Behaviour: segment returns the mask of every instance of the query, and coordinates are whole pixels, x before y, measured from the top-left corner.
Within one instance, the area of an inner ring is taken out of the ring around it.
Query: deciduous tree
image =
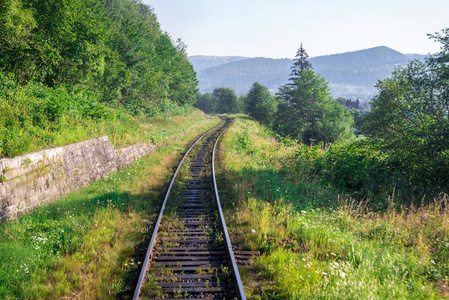
[[[31,81],[43,83],[49,87],[64,85],[70,89],[84,89],[97,93],[101,100],[113,106],[122,106],[133,113],[142,112],[151,115],[178,106],[190,106],[196,101],[197,83],[196,76],[192,66],[187,60],[186,45],[181,41],[174,42],[168,34],[160,29],[156,16],[151,8],[138,0],[110,0],[106,1],[86,0],[1,0],[0,4],[0,70],[9,78],[22,85],[26,85]]]
[[[250,89],[249,93],[246,96],[244,101],[245,107],[245,112],[249,115],[254,119],[269,127],[271,127],[277,107],[277,103],[276,99],[272,96],[267,87],[255,82]]]
[[[371,102],[372,111],[367,117],[364,131],[393,158],[395,166],[412,180],[422,184],[429,184],[443,188],[448,192],[449,180],[449,121],[448,117],[449,103],[449,68],[448,64],[449,42],[449,28],[439,33],[430,36],[442,43],[441,52],[428,58],[425,62],[413,61],[405,68],[397,69],[390,78],[380,81],[377,85],[379,92]]]
[[[203,94],[199,93],[197,95],[197,100],[194,106],[206,113],[209,114],[214,112],[214,101],[211,93],[207,93]]]
[[[221,87],[222,88],[217,88],[213,90],[212,97],[215,104],[215,112],[220,113],[237,113],[239,108],[238,98],[237,97],[235,93],[231,88],[227,88]]]

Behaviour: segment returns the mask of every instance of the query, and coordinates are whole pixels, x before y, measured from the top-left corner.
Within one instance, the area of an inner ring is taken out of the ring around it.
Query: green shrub
[[[63,86],[50,88],[38,83],[31,83],[24,87],[14,83],[0,76],[0,156],[12,157],[44,148],[64,145],[103,135],[110,135],[111,143],[128,144],[142,141],[141,137],[146,135],[146,131],[136,119],[125,113],[108,107],[98,102],[96,95],[79,88],[71,91]],[[143,133],[138,138],[137,132]],[[150,141],[149,135],[146,140]]]
[[[393,193],[394,189],[400,186],[402,187],[408,184],[401,174],[392,170],[388,156],[381,151],[375,146],[368,144],[363,141],[357,141],[349,143],[341,143],[333,144],[325,154],[314,159],[314,168],[324,182],[333,185],[346,192],[350,192],[362,197],[373,195],[384,195]]]

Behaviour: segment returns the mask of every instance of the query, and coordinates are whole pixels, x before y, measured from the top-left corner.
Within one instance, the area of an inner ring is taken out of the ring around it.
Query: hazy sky
[[[233,55],[253,57],[293,58],[301,41],[311,57],[357,50],[384,45],[404,53],[418,53],[422,54],[433,53],[439,50],[439,44],[427,38],[427,33],[433,33],[449,26],[449,0],[296,0],[177,0],[142,0],[153,7],[163,30],[168,32],[174,39],[181,38],[188,46],[187,51],[189,55],[207,55],[222,56]]]

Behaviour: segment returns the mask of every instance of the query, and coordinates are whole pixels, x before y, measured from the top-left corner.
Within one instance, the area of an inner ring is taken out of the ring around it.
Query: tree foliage
[[[215,104],[215,113],[236,113],[240,112],[239,109],[241,105],[239,103],[239,99],[231,88],[227,88],[221,87],[222,88],[217,88],[213,90],[212,97],[213,101]]]
[[[195,72],[187,59],[185,44],[180,41],[174,42],[167,33],[163,32],[152,9],[139,1],[129,0],[110,0],[106,1],[84,0],[4,0],[0,5],[0,70],[17,83],[25,85],[32,81],[42,83],[49,87],[65,84],[69,86],[79,85],[96,92],[101,100],[110,104],[124,106],[130,111],[151,114],[168,109],[174,106],[192,105],[196,100],[197,84]]]
[[[261,123],[271,128],[273,121],[277,108],[277,103],[276,98],[272,96],[267,87],[255,82],[248,93],[244,98],[245,112],[249,115],[255,120],[259,121]]]
[[[230,114],[243,112],[243,98],[236,95],[234,91],[230,88],[221,87],[214,89],[213,93],[197,94],[197,101],[194,106],[202,110],[206,113],[210,114],[217,113],[221,114],[226,113]]]
[[[302,141],[307,144],[314,141],[328,143],[352,137],[351,129],[353,124],[351,113],[330,96],[329,88],[324,78],[314,72],[309,62],[307,53],[302,45],[298,50],[296,59],[293,64],[290,82],[279,89],[278,95],[281,100],[274,124],[274,129],[283,134]]]
[[[197,95],[197,100],[195,104],[193,105],[197,108],[201,110],[207,114],[211,114],[214,113],[215,107],[211,93],[208,93],[202,94],[198,92]]]
[[[301,42],[300,48],[298,48],[293,65],[291,68],[291,72],[290,76],[292,76],[292,77],[288,79],[293,82],[294,82],[298,79],[299,75],[305,71],[305,70],[309,70],[313,69],[311,64],[309,60],[309,57],[302,43]]]
[[[394,167],[402,171],[412,181],[441,187],[446,190],[449,183],[449,121],[448,117],[449,105],[449,30],[448,29],[431,36],[441,43],[441,52],[425,60],[425,62],[413,61],[405,68],[397,69],[390,78],[379,82],[377,86],[379,93],[371,102],[372,110],[366,120],[365,131],[375,141],[381,145],[383,150],[390,154],[394,162]]]

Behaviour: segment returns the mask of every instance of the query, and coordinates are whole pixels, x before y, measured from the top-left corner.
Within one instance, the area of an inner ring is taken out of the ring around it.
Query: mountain
[[[193,66],[196,72],[198,72],[211,67],[222,65],[228,63],[245,59],[247,59],[247,57],[235,56],[223,56],[219,57],[215,56],[191,56],[193,57],[189,57],[189,61]]]
[[[251,58],[250,58],[244,59],[208,68],[197,72],[197,77],[200,84],[200,90],[203,92],[212,92],[215,87],[232,87],[236,93],[246,93],[254,82],[257,81],[261,84],[267,86],[272,91],[276,91],[280,85],[286,83],[289,76],[289,69],[292,63],[290,59]]]
[[[310,59],[313,69],[328,81],[333,97],[357,98],[363,101],[369,101],[376,93],[375,85],[378,81],[389,77],[393,71],[395,67],[404,66],[412,59],[424,59],[425,55],[415,54],[406,55],[384,46],[350,52],[316,57]],[[252,84],[256,81],[268,87],[273,94],[279,87],[287,83],[290,76],[291,59],[284,59],[236,57],[193,56],[188,58],[197,73],[201,92],[212,92],[215,87],[230,87],[238,93],[247,93]]]

